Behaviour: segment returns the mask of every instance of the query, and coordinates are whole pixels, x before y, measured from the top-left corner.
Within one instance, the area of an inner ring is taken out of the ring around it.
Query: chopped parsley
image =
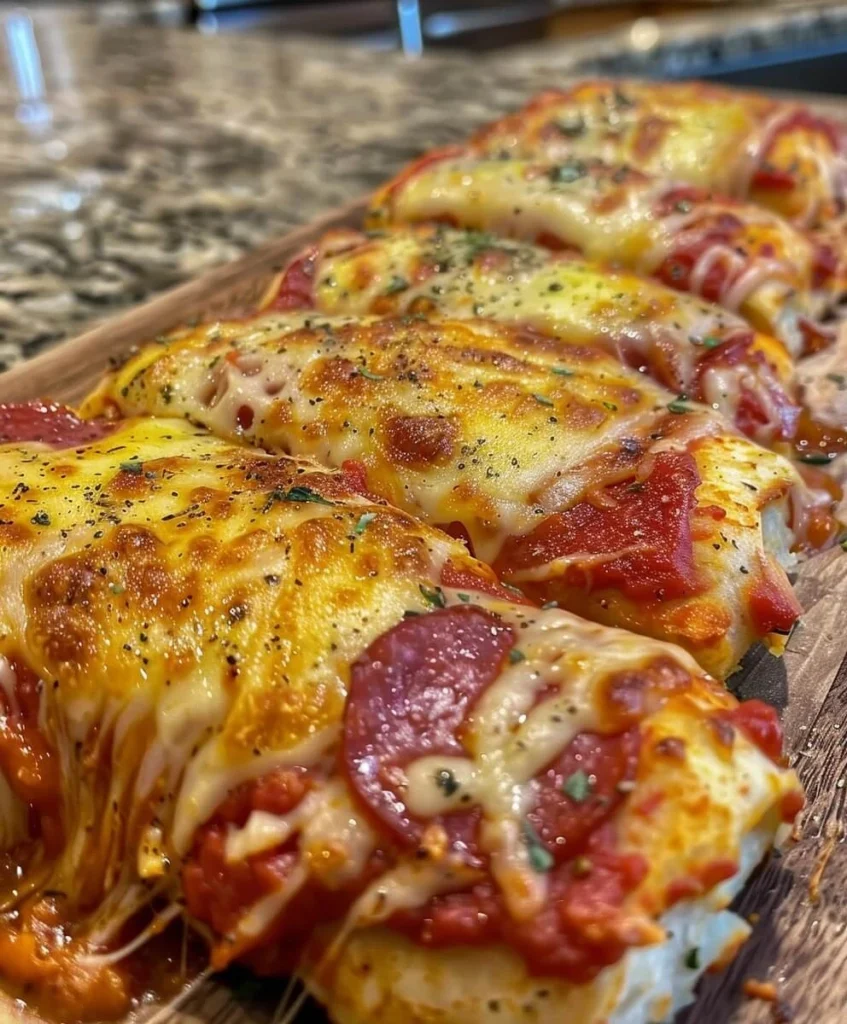
[[[578,137],[586,132],[586,127],[585,119],[581,113],[577,113],[566,116],[568,117],[556,122],[556,127],[560,133],[567,137],[572,138]]]
[[[709,335],[701,338],[695,335],[689,337],[690,342],[695,345],[703,348],[710,349],[717,347],[723,343],[721,339],[715,336]]]
[[[444,608],[446,604],[443,592],[439,586],[432,589],[427,588],[421,583],[419,587],[420,592],[425,600],[434,607]]]
[[[554,609],[559,607],[558,601],[554,600],[551,600],[546,602],[541,605],[542,610]]]
[[[554,183],[572,183],[585,176],[586,172],[586,166],[580,161],[572,161],[555,166],[549,171],[549,178]]]
[[[369,525],[376,517],[376,513],[370,512],[361,515],[354,528],[354,534],[358,536],[362,535]]]
[[[470,595],[465,593],[459,592],[457,595],[458,599],[464,603],[469,603],[471,599]]]
[[[121,584],[117,583],[112,583],[109,588],[111,593],[117,597],[125,592],[125,588]]]
[[[840,391],[847,389],[847,377],[841,374],[835,373],[827,373],[825,378],[835,383]]]
[[[358,375],[366,379],[373,381],[382,381],[384,378],[380,375],[374,373],[370,371],[365,367],[358,367],[357,370]]]
[[[49,526],[51,522],[49,514],[44,511],[38,511],[31,519],[32,524],[40,526]]]
[[[574,371],[566,368],[560,367],[552,367],[552,373],[559,376],[565,376],[565,377],[574,375]]]
[[[407,290],[410,286],[408,281],[400,275],[394,275],[386,288],[385,293],[387,295],[392,295]]]
[[[681,394],[667,405],[668,410],[675,414],[682,414],[689,413],[693,411],[685,394]]]
[[[439,789],[448,797],[453,796],[460,788],[460,784],[451,770],[442,767],[435,774],[435,782]]]
[[[309,488],[304,486],[296,486],[285,492],[278,489],[271,491],[263,508],[264,512],[268,512],[275,502],[315,503],[334,507],[336,503],[327,499]]]
[[[692,970],[698,970],[700,966],[700,952],[698,947],[693,947],[686,953],[685,962],[686,967]]]
[[[132,460],[130,461],[121,462],[119,466],[120,470],[135,475],[140,475],[143,470],[143,463],[139,460]]]
[[[495,247],[497,242],[496,237],[486,232],[470,231],[465,234],[464,240],[467,246],[466,257],[469,262],[473,261],[479,253]]]
[[[531,866],[537,873],[546,873],[552,869],[554,862],[553,858],[549,851],[532,825],[528,820],[524,820],[522,828],[523,840],[527,848],[528,858]]]
[[[526,656],[522,651],[517,648],[512,648],[509,653],[509,660],[511,664],[517,664],[525,660]]]
[[[563,793],[576,803],[582,803],[586,801],[590,795],[593,787],[590,777],[583,770],[577,770],[570,775],[564,782],[562,786]]]
[[[828,465],[831,461],[830,455],[826,453],[810,451],[801,453],[799,456],[800,461],[813,465]]]
[[[616,404],[607,401],[603,401],[603,406],[608,410],[613,411],[617,411],[618,407]]]
[[[554,405],[553,401],[545,396],[538,394],[533,394],[533,398],[540,404],[545,406],[552,407]]]
[[[843,551],[847,552],[847,536],[843,536],[838,542],[840,546]]]

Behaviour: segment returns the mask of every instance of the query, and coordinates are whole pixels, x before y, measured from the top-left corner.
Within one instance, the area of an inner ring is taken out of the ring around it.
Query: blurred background
[[[404,50],[408,55],[448,48],[484,51],[555,40],[568,44],[629,27],[633,51],[624,63],[616,52],[612,70],[674,78],[694,75],[743,84],[778,87],[796,83],[801,75],[804,87],[814,91],[847,92],[847,3],[842,19],[839,4],[814,0],[597,0],[335,0],[77,0],[58,5],[52,0],[49,6],[77,7],[92,17],[111,22],[132,22],[179,26],[204,34],[264,33],[283,36],[308,35],[345,40],[373,50]],[[671,50],[659,45],[665,24],[690,21],[693,27],[705,17],[712,26],[712,39],[675,39]],[[782,32],[770,22],[764,31],[753,22],[765,12],[786,14]],[[722,37],[722,21],[733,34],[733,44],[728,48]],[[0,10],[16,6],[0,0]],[[38,0],[27,8],[38,8]]]
[[[57,0],[0,0],[0,370],[77,333],[90,324],[208,270],[376,187],[406,162],[430,147],[459,142],[486,121],[521,106],[533,93],[578,76],[616,74],[663,78],[695,78],[812,93],[842,114],[847,107],[821,93],[847,94],[847,0],[792,0],[788,2],[705,0]]]

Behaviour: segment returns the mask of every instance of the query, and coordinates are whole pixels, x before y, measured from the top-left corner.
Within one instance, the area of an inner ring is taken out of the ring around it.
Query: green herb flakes
[[[361,536],[365,531],[369,525],[376,517],[376,513],[372,512],[368,512],[361,515],[355,526],[353,531],[356,536]]]
[[[554,859],[543,843],[540,837],[532,825],[528,820],[524,820],[522,828],[523,840],[527,848],[528,858],[531,866],[537,873],[545,873],[550,871],[554,864]]]
[[[375,381],[382,381],[384,377],[372,372],[365,367],[358,367],[357,370],[358,375],[368,380]]]
[[[684,414],[692,412],[692,408],[688,403],[687,395],[681,394],[667,405],[668,410],[675,414]]]
[[[583,770],[577,770],[570,775],[564,782],[562,786],[563,793],[569,797],[574,802],[579,804],[585,802],[591,794],[593,786],[590,778]]]
[[[419,584],[419,589],[424,599],[431,605],[438,608],[444,608],[446,604],[443,592],[439,586],[432,589],[427,588],[423,584]]]
[[[286,492],[279,490],[271,491],[263,508],[264,512],[268,512],[275,502],[313,503],[334,506],[336,503],[325,498],[316,492],[305,486],[296,486]]]
[[[410,286],[408,281],[400,275],[394,275],[385,290],[385,295],[392,295],[407,290]]]

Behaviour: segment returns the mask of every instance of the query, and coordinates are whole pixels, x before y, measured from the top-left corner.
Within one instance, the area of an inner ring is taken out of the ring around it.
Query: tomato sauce
[[[53,855],[61,848],[63,837],[61,817],[61,791],[58,756],[39,729],[40,679],[19,660],[9,662],[16,677],[14,696],[17,708],[11,706],[5,692],[0,689],[0,768],[15,795],[30,808],[30,825],[32,838],[42,838],[47,855]]]
[[[698,583],[695,571],[691,523],[699,477],[693,457],[686,453],[667,452],[657,455],[650,475],[643,482],[631,478],[603,489],[603,503],[586,500],[548,517],[528,535],[508,539],[493,567],[504,579],[523,569],[546,565],[556,560],[574,557],[564,574],[564,583],[591,591],[614,587],[633,599],[671,599],[697,593]]]
[[[774,439],[789,440],[795,437],[802,410],[791,398],[783,385],[769,366],[763,352],[754,349],[755,338],[752,332],[743,331],[726,342],[707,351],[698,362],[696,373],[696,391],[702,398],[702,378],[707,371],[721,366],[732,367],[742,365],[756,370],[757,387],[763,392],[754,391],[745,385],[741,387],[734,418],[738,429],[749,436],[756,437],[761,428],[767,426]]]
[[[314,279],[318,254],[318,248],[313,246],[291,263],[286,269],[281,281],[276,295],[269,304],[268,309],[283,311],[297,309],[311,309],[314,305]]]
[[[655,272],[655,276],[675,290],[693,291],[691,276],[698,262],[707,251],[716,245],[734,247],[743,232],[743,223],[736,215],[728,213],[705,214],[702,220],[691,226],[678,240],[673,250],[665,259]],[[730,282],[728,262],[723,259],[715,259],[697,289],[698,294],[710,301],[719,303]]]
[[[510,916],[499,893],[488,883],[464,892],[435,897],[426,906],[394,914],[387,923],[425,946],[486,945],[505,943],[519,953],[532,975],[561,977],[578,984],[592,981],[605,966],[619,961],[633,940],[620,913],[625,897],[645,878],[648,866],[641,856],[616,852],[613,830],[607,827],[593,834],[581,857],[557,866],[549,873],[549,897],[542,911],[528,922],[519,922]]]
[[[113,423],[101,419],[81,420],[69,407],[49,402],[33,401],[25,403],[0,404],[0,443],[40,442],[57,449],[76,447],[107,436],[116,428]]]

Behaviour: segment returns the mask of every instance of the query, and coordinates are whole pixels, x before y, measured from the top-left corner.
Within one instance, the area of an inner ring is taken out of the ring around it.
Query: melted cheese
[[[349,495],[323,503],[281,498],[304,481],[326,479],[326,470],[223,443],[181,421],[124,422],[106,439],[77,449],[56,451],[37,445],[0,447],[0,498],[4,533],[0,564],[0,634],[4,655],[20,657],[46,681],[40,714],[43,731],[58,750],[64,779],[64,819],[75,824],[53,872],[52,886],[92,899],[99,886],[116,916],[131,913],[137,900],[122,901],[134,874],[169,885],[195,834],[235,785],[286,765],[319,766],[337,742],[349,664],[369,643],[401,618],[406,609],[427,608],[419,586],[433,586],[447,557],[468,559],[462,545],[414,523],[408,516]],[[20,836],[23,812],[2,780],[4,846]],[[350,814],[347,827],[366,843],[369,830]],[[0,661],[4,690],[12,685],[6,660]],[[360,870],[363,855],[336,870]],[[354,532],[365,511],[369,514],[367,531]],[[332,831],[323,805],[323,836]]]
[[[729,343],[750,331],[743,320],[718,307],[643,278],[574,259],[556,258],[545,250],[508,240],[424,225],[388,231],[373,239],[354,232],[332,232],[322,240],[314,266],[314,301],[317,309],[328,314],[402,313],[422,309],[453,317],[482,317],[525,324],[550,334],[567,345],[601,345],[625,365],[636,366],[673,391],[712,402],[699,380],[700,365],[718,341]],[[788,389],[794,366],[786,347],[770,335],[755,334],[750,362],[743,368],[745,388],[766,407],[772,389]],[[796,314],[790,317],[780,313],[780,336],[790,339],[793,353],[803,345]],[[779,411],[757,431],[756,439],[767,444],[782,430]],[[734,420],[740,395],[737,389],[716,406]],[[784,290],[780,284],[761,286],[774,301]],[[267,292],[270,303],[277,292],[275,287]],[[477,260],[478,251],[487,252],[487,258]]]
[[[797,126],[781,132],[804,107],[763,96],[694,82],[656,83],[602,80],[581,82],[567,91],[545,93],[529,103],[524,109],[481,131],[473,143],[482,152],[558,160],[573,156],[596,157],[738,197],[749,198],[804,226],[818,226],[843,210],[847,181],[843,131],[837,123],[830,123],[839,140],[836,150],[826,132]],[[757,189],[754,174],[766,159],[769,166],[795,174],[795,187],[786,189]]]
[[[170,346],[156,345],[157,359],[151,361],[149,348],[106,381],[85,407],[90,414],[115,405],[124,413],[183,414],[224,436],[249,438],[267,448],[311,455],[338,467],[349,458],[363,462],[371,486],[397,505],[433,524],[461,523],[470,534],[476,555],[492,562],[509,538],[529,533],[545,514],[569,507],[610,481],[609,460],[627,438],[638,440],[645,455],[631,471],[646,477],[653,456],[670,446],[693,454],[702,483],[696,494],[698,508],[713,504],[727,513],[719,525],[704,518],[694,541],[695,562],[704,593],[645,607],[613,589],[586,594],[582,588],[551,596],[590,617],[684,644],[713,674],[727,675],[753,639],[744,596],[753,569],[765,558],[760,522],[762,509],[791,491],[803,492],[790,463],[729,432],[722,419],[700,407],[673,418],[671,438],[666,437],[670,395],[599,349],[566,345],[488,321],[363,320],[266,314],[247,322],[220,323],[177,334]],[[565,565],[552,565],[540,580],[559,580]]]
[[[455,878],[456,864],[450,859],[401,866],[369,888],[315,963],[306,965],[305,978],[337,1019],[394,1022],[438,1015],[449,1022],[488,1017],[494,1001],[498,1015],[522,1014],[544,989],[537,1011],[551,1021],[572,1017],[591,1022],[664,1020],[692,998],[697,977],[711,964],[729,955],[750,931],[746,924],[726,909],[779,830],[780,802],[793,783],[739,733],[728,749],[703,717],[725,704],[728,695],[719,687],[697,687],[656,711],[642,727],[642,748],[632,792],[613,818],[624,849],[643,853],[651,870],[622,907],[622,922],[643,947],[607,969],[590,985],[572,985],[553,978],[529,978],[519,960],[502,947],[423,949],[376,926],[396,912],[469,883]],[[563,613],[511,610],[501,602],[479,599],[487,607],[515,621],[527,656],[520,675],[508,668],[471,719],[467,743],[476,755],[467,782],[477,784],[489,770],[476,750],[494,735],[495,722],[524,729],[519,709],[528,705],[541,679],[552,679],[583,711],[596,702],[590,693],[613,671],[629,671],[658,657],[679,658],[679,653],[667,645],[640,640],[589,625]],[[492,774],[509,777],[503,793],[515,786],[526,791],[505,802],[483,787],[474,791],[490,820],[500,825],[493,837],[508,835],[517,805],[532,807],[532,789],[518,784],[525,768],[508,732],[499,739],[504,756]],[[672,880],[695,877],[716,860],[737,862],[738,871],[694,900],[685,899],[666,911]],[[449,810],[432,792],[434,775],[445,759],[427,759],[411,766],[406,797],[423,814]],[[525,756],[539,760],[556,754],[568,737],[560,723],[550,723],[540,733],[529,725],[529,733],[546,748],[537,754],[528,743]],[[519,875],[499,877],[512,912],[521,915]],[[489,976],[478,993],[472,979],[480,976],[478,959],[497,960],[496,983]],[[603,717],[599,704],[586,718],[585,725],[603,730]],[[666,757],[664,744],[673,736],[681,757]],[[696,965],[688,963],[693,948],[699,950]],[[536,888],[543,896],[544,880],[536,875]],[[686,670],[697,672],[692,660],[685,660]]]
[[[96,906],[89,918],[74,921],[76,933],[109,947],[126,919],[153,897],[165,899],[166,909],[126,945],[79,956],[80,967],[104,966],[124,959],[180,912],[180,866],[197,830],[235,786],[286,764],[311,768],[317,783],[301,805],[282,817],[256,811],[226,838],[226,854],[233,863],[292,842],[299,854],[284,881],[247,908],[227,939],[232,949],[251,948],[313,877],[332,890],[357,879],[383,839],[367,821],[338,770],[338,743],[350,663],[406,613],[429,610],[421,586],[435,586],[447,557],[474,569],[461,545],[392,509],[332,489],[322,502],[303,498],[329,486],[326,471],[215,439],[180,421],[128,420],[102,441],[64,452],[32,445],[0,446],[0,499],[6,531],[0,555],[0,575],[21,587],[24,608],[14,608],[0,586],[4,657],[21,657],[45,679],[42,702],[44,733],[63,753],[65,818],[74,828],[44,887],[61,882]],[[649,715],[634,789],[614,816],[624,849],[643,853],[652,870],[627,900],[622,921],[630,942],[661,944],[669,883],[717,859],[739,857],[745,834],[762,827],[766,843],[774,836],[781,799],[798,788],[794,774],[771,763],[740,734],[728,750],[706,721],[713,712],[736,706],[730,694],[701,676],[692,658],[671,646],[588,623],[559,610],[538,611],[465,590],[461,592],[514,628],[525,660],[505,668],[480,699],[467,725],[468,783],[485,816],[481,838],[508,906],[517,917],[530,917],[542,907],[547,880],[530,865],[519,827],[535,796],[531,778],[581,730],[604,727],[599,688],[615,672],[639,673],[660,657],[691,677],[691,686]],[[485,876],[447,851],[425,858],[394,852],[390,869],[368,886],[320,953],[320,976],[343,967],[358,942],[398,909],[419,907],[436,894],[464,889]],[[445,810],[433,801],[430,763],[409,768],[409,799],[421,812]],[[685,742],[684,762],[660,757],[653,742],[670,735]],[[654,817],[637,809],[659,790],[670,795]],[[467,602],[447,588],[444,602]],[[142,470],[122,469],[133,454]],[[722,905],[729,893],[714,891],[713,900]],[[98,906],[91,884],[103,886]]]
[[[776,334],[786,308],[813,319],[824,313],[835,297],[813,286],[814,247],[808,238],[778,217],[755,206],[711,200],[695,201],[691,212],[661,216],[656,212],[663,195],[672,190],[665,180],[620,179],[604,164],[598,173],[592,164],[539,165],[519,160],[483,160],[467,157],[427,164],[376,195],[370,216],[373,225],[413,223],[447,218],[465,228],[479,229],[527,241],[555,238],[563,248],[573,247],[590,259],[647,274],[658,273],[666,259],[700,238],[706,225],[726,219],[734,223],[731,244],[711,244],[697,260],[684,289],[700,295],[711,268],[721,266],[725,275],[718,301],[732,312],[740,312],[761,330]],[[573,171],[563,178],[561,171]]]

